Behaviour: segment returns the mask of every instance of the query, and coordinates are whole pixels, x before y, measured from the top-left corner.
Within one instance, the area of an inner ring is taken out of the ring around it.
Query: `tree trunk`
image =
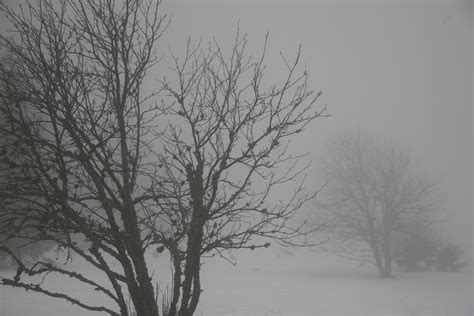
[[[146,267],[146,263],[144,258],[141,252],[137,250],[133,252],[129,251],[129,253],[132,258],[134,264],[134,268],[136,272],[136,279],[138,286],[129,287],[129,292],[135,308],[137,316],[159,316],[158,309],[156,299],[154,293],[154,289]],[[131,256],[137,256],[134,258]]]
[[[384,262],[385,273],[384,277],[391,277],[392,275],[392,258],[391,253],[390,236],[390,232],[384,232],[383,244],[383,248]]]
[[[186,261],[184,269],[184,279],[182,289],[183,293],[179,313],[180,316],[192,316],[197,306],[201,290],[200,283],[200,269],[201,249],[203,237],[203,228],[207,219],[207,215],[204,208],[203,199],[203,178],[202,180],[203,167],[202,163],[199,162],[195,172],[190,165],[186,166],[187,176],[190,186],[192,201],[192,214],[187,244]]]
[[[200,275],[200,266],[199,268],[195,270],[195,273],[193,279],[193,290],[188,310],[190,316],[191,315],[195,312],[199,300],[201,292]]]
[[[159,314],[153,286],[147,268],[140,241],[139,236],[135,236],[134,240],[129,241],[127,246],[129,254],[132,259],[136,275],[136,280],[138,283],[138,288],[133,289],[130,293],[132,299],[138,316],[158,316]]]
[[[197,290],[200,292],[200,282],[199,278],[200,276],[199,272],[200,268],[200,255],[202,239],[203,236],[202,227],[194,227],[188,236],[188,247],[186,257],[186,262],[184,272],[183,293],[179,315],[182,316],[192,316],[197,305],[197,300],[200,297],[195,294]]]
[[[386,272],[384,264],[378,248],[375,242],[370,244],[374,257],[377,268],[381,277],[386,277]]]
[[[149,275],[143,250],[140,235],[138,228],[137,218],[133,207],[130,206],[122,211],[124,223],[125,233],[124,239],[127,252],[133,263],[134,276],[136,285],[130,288],[129,286],[130,295],[134,305],[137,315],[138,316],[158,316],[159,314],[152,279]],[[126,204],[131,205],[128,195],[126,200]]]
[[[171,302],[169,307],[168,314],[163,316],[175,316],[177,312],[177,305],[180,297],[181,289],[181,276],[182,278],[181,260],[180,255],[178,251],[177,246],[176,248],[172,250],[172,257],[174,269],[173,288],[173,294]]]
[[[372,250],[375,261],[375,263],[378,269],[381,278],[382,277],[386,277],[386,272],[384,264],[380,252],[377,241],[377,237],[374,229],[373,222],[369,220],[368,224],[369,226],[369,237],[368,241]]]

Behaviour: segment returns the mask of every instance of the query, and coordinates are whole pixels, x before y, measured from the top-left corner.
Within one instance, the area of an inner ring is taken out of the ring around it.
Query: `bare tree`
[[[402,233],[410,223],[431,221],[430,214],[436,200],[433,194],[433,185],[423,177],[417,174],[413,168],[407,153],[388,143],[380,144],[358,133],[347,133],[329,145],[328,160],[324,166],[327,182],[318,200],[318,205],[325,219],[318,219],[327,222],[327,227],[333,247],[328,250],[351,259],[366,261],[374,264],[382,277],[392,276],[392,263],[395,252],[394,237],[397,233]]]
[[[307,192],[303,185],[306,166],[298,162],[303,155],[291,155],[288,150],[290,140],[316,118],[323,116],[324,108],[316,109],[314,104],[322,93],[314,93],[308,87],[308,73],[297,69],[300,62],[300,50],[292,63],[281,57],[288,74],[281,83],[264,88],[263,78],[265,71],[264,60],[268,35],[265,39],[261,56],[256,59],[246,55],[247,37],[237,32],[233,46],[227,56],[215,41],[205,50],[188,42],[183,59],[175,57],[173,70],[176,76],[170,81],[163,79],[164,88],[168,95],[164,102],[168,123],[167,132],[163,138],[158,163],[162,173],[156,179],[159,189],[156,198],[162,211],[156,218],[161,225],[151,222],[150,227],[158,227],[156,238],[163,244],[159,250],[168,249],[172,257],[174,269],[174,280],[169,315],[191,315],[195,310],[202,290],[200,282],[200,269],[202,256],[220,255],[229,260],[225,255],[226,251],[239,248],[253,249],[270,246],[269,239],[285,245],[304,245],[308,243],[305,237],[309,230],[304,226],[305,220],[299,222],[292,220],[299,209],[314,197],[316,192]],[[285,189],[286,201],[272,193],[280,187]]]
[[[169,250],[174,268],[173,290],[170,300],[162,302],[163,315],[193,315],[201,293],[200,276],[201,258],[205,255],[225,255],[224,251],[239,248],[255,249],[271,245],[265,237],[286,245],[307,245],[305,221],[293,222],[293,217],[317,192],[306,193],[303,183],[306,166],[297,162],[303,155],[292,155],[288,153],[289,139],[323,114],[324,109],[314,109],[314,104],[321,94],[309,90],[306,71],[299,73],[300,50],[292,64],[281,56],[288,73],[281,84],[263,88],[265,44],[261,57],[255,60],[245,55],[246,38],[237,34],[234,47],[227,59],[216,42],[205,52],[188,44],[184,60],[175,59],[176,85],[164,79],[160,87],[168,94],[159,105],[155,103],[157,92],[146,93],[142,87],[147,73],[156,62],[155,43],[166,28],[168,20],[159,15],[159,1],[64,0],[60,2],[40,1],[17,11],[1,6],[2,11],[12,25],[13,33],[1,35],[2,45],[11,57],[3,61],[0,67],[1,99],[0,117],[5,123],[0,128],[5,176],[1,183],[0,227],[1,231],[0,251],[11,256],[19,266],[14,276],[1,275],[0,284],[26,289],[66,300],[85,309],[116,315],[158,315],[157,289],[153,285],[145,257],[147,249]],[[72,270],[68,266],[42,260],[29,264],[9,246],[12,239],[24,239],[25,245],[52,240],[68,257],[77,256],[102,273],[106,281]],[[109,299],[110,304],[94,305],[62,292],[48,288],[44,281],[56,275],[65,276],[82,283]],[[275,197],[274,189],[292,187],[295,192],[285,201],[271,202]],[[156,124],[168,122],[161,130]],[[126,304],[129,296],[133,307]]]
[[[127,303],[130,298],[137,315],[159,315],[155,292],[145,259],[145,241],[152,232],[143,222],[148,210],[141,198],[149,193],[152,183],[148,180],[153,171],[146,158],[151,151],[153,120],[157,107],[149,101],[154,94],[146,95],[142,88],[147,71],[156,63],[155,44],[169,21],[158,13],[160,1],[136,1],[126,0],[119,2],[105,0],[63,1],[44,1],[40,0],[14,11],[2,3],[1,11],[11,25],[11,33],[4,32],[0,37],[2,47],[10,58],[3,60],[0,67],[1,99],[0,120],[6,122],[0,126],[2,141],[1,158],[5,167],[1,185],[0,225],[3,238],[0,242],[0,251],[11,256],[18,266],[15,276],[1,275],[0,284],[18,287],[68,301],[87,310],[103,312],[113,315],[130,315],[130,307]],[[10,247],[12,238],[24,240],[26,245],[42,241],[52,241],[70,258],[71,253],[80,257],[104,275],[105,281],[71,270],[65,265],[39,260],[30,265]],[[63,292],[48,288],[44,280],[59,275],[84,284],[109,299],[98,305],[91,304]]]
[[[47,253],[54,247],[54,243],[43,241],[30,244],[28,240],[23,240],[19,238],[13,238],[3,235],[2,232],[8,231],[8,227],[0,228],[0,240],[4,240],[15,253],[18,256],[22,256],[28,258],[32,261],[36,260],[40,258],[47,260]],[[12,163],[8,157],[1,159],[6,153],[7,140],[2,137],[0,140],[0,181],[6,177],[13,178],[12,170],[18,170],[18,168],[12,168]],[[14,268],[17,266],[15,261],[6,253],[0,251],[0,269],[9,269]],[[9,192],[5,190],[0,190],[0,204],[3,209],[10,207],[9,203],[11,202]],[[21,191],[21,187],[29,187],[30,183],[19,172],[16,176],[15,189]],[[0,62],[7,60],[9,56],[0,56]],[[15,154],[15,160],[20,158],[17,157],[21,154],[17,151]],[[0,124],[4,124],[7,123],[1,120],[3,116],[0,114]],[[0,98],[0,107],[5,106],[5,105]]]

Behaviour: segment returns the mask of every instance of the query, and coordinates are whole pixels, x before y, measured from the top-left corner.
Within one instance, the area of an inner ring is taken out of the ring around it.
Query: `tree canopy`
[[[394,234],[403,232],[407,226],[417,222],[426,222],[431,221],[430,215],[437,200],[432,183],[414,169],[407,152],[388,142],[380,143],[358,132],[353,133],[347,132],[329,144],[328,158],[324,166],[327,182],[318,199],[318,206],[323,215],[317,219],[326,222],[333,247],[331,251],[353,259],[371,262],[377,267],[381,276],[390,276],[392,272],[392,263],[394,252]]]
[[[9,255],[18,267],[14,276],[1,273],[1,285],[18,287],[68,301],[87,310],[125,316],[135,312],[137,316],[176,315],[193,315],[201,293],[200,275],[201,257],[206,254],[219,254],[228,249],[269,247],[270,243],[259,238],[264,237],[285,244],[305,244],[306,226],[292,220],[297,211],[314,198],[315,193],[304,189],[304,166],[298,162],[301,155],[289,154],[287,143],[314,120],[323,116],[324,108],[316,109],[315,104],[320,96],[308,87],[308,72],[300,69],[300,50],[292,62],[281,56],[287,72],[281,84],[264,85],[266,37],[261,56],[255,59],[246,54],[246,37],[237,33],[232,51],[226,56],[217,43],[203,50],[188,43],[184,60],[174,59],[174,78],[165,78],[150,91],[144,88],[144,82],[156,73],[160,54],[156,44],[168,25],[169,19],[161,13],[160,1],[65,0],[60,2],[41,0],[18,9],[0,5],[2,13],[10,23],[13,33],[1,33],[0,40],[9,57],[0,64],[0,120],[6,124],[0,125],[2,169],[0,217],[0,252]],[[104,276],[104,280],[41,257],[29,263],[12,248],[13,239],[29,243],[52,242],[66,257],[66,264],[72,256],[79,257]],[[171,299],[164,303],[157,301],[158,290],[147,257],[148,251],[170,252],[174,271]],[[57,289],[49,289],[44,282],[56,275],[83,284],[104,297],[103,304],[92,304]],[[269,198],[274,188],[296,183],[295,190],[288,200],[274,203]],[[40,281],[31,283],[31,277],[39,277]]]

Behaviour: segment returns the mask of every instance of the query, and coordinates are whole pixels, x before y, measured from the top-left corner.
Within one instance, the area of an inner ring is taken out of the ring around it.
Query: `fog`
[[[292,150],[299,152],[309,151],[312,164],[308,181],[314,189],[325,183],[319,162],[327,155],[327,144],[343,131],[358,131],[397,144],[410,154],[419,171],[429,176],[436,185],[441,201],[436,210],[444,220],[437,225],[443,237],[461,245],[469,258],[472,253],[473,173],[472,87],[473,53],[472,3],[468,1],[277,1],[180,1],[175,3],[165,3],[164,10],[172,14],[173,21],[164,39],[176,53],[184,46],[183,38],[190,36],[194,41],[210,42],[214,36],[225,49],[231,47],[238,24],[241,32],[249,34],[248,52],[257,55],[261,52],[265,32],[270,31],[267,64],[269,81],[277,81],[284,71],[280,51],[284,56],[293,57],[299,45],[302,45],[302,59],[310,73],[311,87],[317,91],[322,90],[323,94],[317,105],[327,105],[330,118],[319,118],[292,142]],[[284,266],[295,273],[309,277],[308,266],[314,267],[318,276],[337,276],[348,283],[339,285],[344,288],[353,281],[352,276],[333,268],[347,263],[330,256],[315,259],[300,251],[288,258],[275,257],[270,249],[267,255],[244,254],[237,261],[241,268],[259,269],[255,275],[264,275],[271,266]],[[339,310],[330,308],[335,314],[368,313],[407,313],[387,303],[380,311],[355,307]],[[420,306],[415,314],[444,312],[422,307],[424,299],[420,297],[406,303]],[[301,288],[299,294],[283,296],[300,303],[313,290]],[[220,274],[209,272],[207,279],[210,284],[219,284]],[[376,297],[377,286],[372,284],[364,288],[362,296],[373,290]],[[267,304],[279,306],[278,293]],[[468,296],[472,294],[472,290],[457,290]],[[413,287],[423,291],[422,281]],[[398,301],[397,296],[392,293],[393,301]],[[280,271],[273,278],[285,274]]]
[[[163,76],[170,76],[169,64],[171,51],[178,56],[184,53],[187,37],[204,47],[215,38],[226,54],[232,47],[237,29],[248,36],[247,53],[257,56],[262,52],[265,35],[269,31],[267,50],[265,84],[284,81],[286,67],[281,55],[292,60],[301,44],[302,52],[301,59],[310,75],[310,88],[323,93],[315,105],[320,108],[327,106],[328,117],[318,118],[291,141],[290,151],[297,153],[309,152],[305,160],[311,162],[306,181],[309,189],[316,190],[326,183],[322,161],[327,158],[328,145],[342,133],[349,131],[362,133],[380,141],[394,143],[410,155],[416,169],[435,183],[440,203],[436,204],[437,230],[444,239],[460,246],[464,252],[464,260],[470,264],[464,273],[415,273],[409,278],[398,269],[393,280],[381,280],[372,266],[353,262],[327,253],[318,248],[285,248],[277,246],[255,252],[238,250],[229,256],[235,266],[220,258],[205,259],[202,273],[204,293],[197,309],[201,315],[324,315],[374,314],[419,315],[423,314],[466,315],[473,312],[472,298],[473,202],[473,79],[474,7],[471,1],[364,1],[360,0],[328,1],[238,1],[172,0],[163,2],[161,12],[171,15],[171,24],[157,44],[158,51],[164,57],[149,75],[151,79],[145,83],[147,89],[155,89]],[[43,306],[39,315],[82,315],[81,310],[59,303],[50,309],[43,307],[51,302],[34,295],[31,301],[22,305],[17,298],[27,294],[16,289],[0,287],[0,316],[33,315],[37,304]],[[165,254],[149,257],[150,262],[157,263],[150,270],[164,276],[163,287],[171,278],[169,259]],[[93,301],[98,299],[77,286],[72,292],[81,294]],[[303,214],[317,214],[318,207],[315,203],[306,207]],[[73,263],[79,269],[87,269],[87,265],[79,259]],[[53,286],[62,286],[61,280],[53,280]],[[315,240],[322,241],[326,236],[314,235]],[[323,299],[314,307],[315,296]]]
[[[444,200],[442,213],[446,215],[446,220],[442,225],[446,235],[470,249],[472,245],[472,179],[473,169],[472,142],[472,4],[468,1],[294,1],[226,1],[196,1],[164,3],[164,10],[172,15],[172,23],[162,43],[168,43],[175,53],[183,48],[188,35],[197,42],[201,39],[205,43],[214,37],[225,47],[231,46],[239,22],[241,32],[247,33],[249,38],[248,52],[257,55],[261,52],[265,32],[270,31],[268,51],[268,77],[277,81],[284,70],[279,52],[292,58],[301,44],[303,52],[302,60],[310,73],[311,88],[324,91],[318,105],[327,104],[330,118],[320,118],[294,141],[294,151],[310,151],[313,163],[310,179],[315,187],[324,183],[318,161],[325,156],[325,144],[343,130],[358,130],[397,143],[411,154],[416,164],[435,181]]]
[[[324,94],[315,106],[327,105],[330,118],[320,118],[292,142],[294,152],[310,152],[312,168],[309,180],[315,188],[324,183],[318,163],[326,153],[326,144],[341,131],[358,130],[398,144],[412,155],[415,161],[437,184],[445,202],[443,209],[447,218],[444,227],[449,236],[471,248],[472,232],[473,157],[472,104],[472,13],[471,1],[247,1],[229,0],[223,1],[181,0],[163,3],[162,12],[171,16],[173,22],[158,43],[158,52],[163,55],[163,60],[150,75],[151,80],[146,83],[150,89],[156,89],[159,79],[170,74],[167,63],[172,52],[178,56],[183,53],[188,36],[195,43],[202,42],[205,46],[215,38],[223,48],[230,49],[238,27],[248,35],[247,53],[256,56],[262,52],[265,33],[270,32],[266,62],[266,83],[282,82],[285,68],[279,52],[289,59],[295,56],[298,46],[302,46],[302,60],[310,75],[310,87],[317,91],[321,90]]]

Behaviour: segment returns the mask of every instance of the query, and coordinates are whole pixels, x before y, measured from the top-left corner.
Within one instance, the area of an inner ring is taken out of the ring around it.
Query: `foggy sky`
[[[242,33],[248,33],[248,52],[257,55],[262,52],[264,33],[269,30],[267,83],[283,81],[284,68],[279,51],[289,58],[294,57],[300,43],[303,50],[302,60],[310,73],[310,87],[324,92],[317,106],[329,105],[327,112],[331,117],[316,120],[293,144],[293,149],[299,152],[309,151],[313,164],[309,180],[315,188],[324,182],[318,162],[325,154],[324,144],[338,133],[348,129],[356,129],[394,141],[413,154],[414,161],[439,184],[439,191],[445,195],[445,210],[450,220],[444,225],[448,230],[448,236],[467,246],[472,242],[473,149],[472,122],[473,118],[472,101],[473,6],[470,1],[295,1],[242,1],[168,0],[162,4],[162,12],[172,15],[172,23],[158,45],[161,54],[169,55],[169,47],[178,54],[183,51],[188,35],[197,42],[201,37],[204,43],[215,37],[224,48],[229,48],[233,41],[238,21]],[[161,78],[166,72],[166,58],[150,77]],[[147,82],[152,88],[154,80]]]
[[[297,141],[294,149],[300,152],[310,150],[313,163],[310,182],[315,186],[323,183],[317,161],[325,155],[324,142],[345,129],[359,129],[363,132],[390,139],[412,153],[414,161],[439,184],[438,190],[444,195],[444,207],[450,220],[443,225],[448,229],[447,236],[466,246],[470,245],[472,238],[472,177],[473,173],[472,132],[472,4],[468,1],[324,1],[189,1],[165,2],[162,9],[172,16],[172,23],[161,43],[166,55],[168,44],[176,53],[183,49],[185,40],[190,35],[196,42],[202,37],[203,43],[211,40],[213,35],[226,49],[232,44],[238,20],[241,32],[248,33],[249,41],[248,52],[257,55],[261,52],[265,31],[270,31],[267,62],[269,79],[277,81],[284,70],[279,54],[280,50],[286,57],[294,57],[299,44],[303,49],[303,60],[310,72],[312,88],[324,92],[319,105],[327,104],[331,118],[318,119]]]

